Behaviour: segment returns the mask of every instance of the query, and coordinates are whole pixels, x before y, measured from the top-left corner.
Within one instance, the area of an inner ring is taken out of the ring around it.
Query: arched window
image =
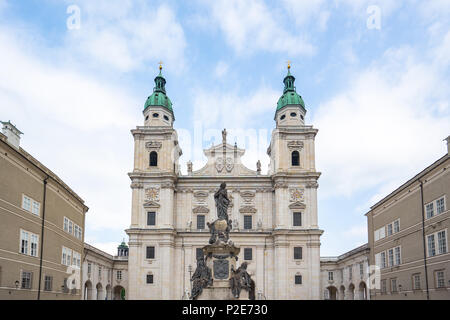
[[[156,151],[152,151],[150,154],[150,166],[157,166],[158,158],[157,152]]]
[[[293,151],[292,154],[291,159],[292,157],[292,166],[299,166],[299,152],[297,151]]]

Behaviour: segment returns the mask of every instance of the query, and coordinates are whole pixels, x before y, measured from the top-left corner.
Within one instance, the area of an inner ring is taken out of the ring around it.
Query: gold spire
[[[162,66],[163,62],[161,61],[158,62],[159,66],[159,70],[161,71],[162,70]]]
[[[291,67],[291,61],[289,60],[287,60],[287,67],[289,71]]]

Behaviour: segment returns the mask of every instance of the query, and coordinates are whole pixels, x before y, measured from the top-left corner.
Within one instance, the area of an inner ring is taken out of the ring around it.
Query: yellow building
[[[80,276],[84,238],[85,216],[88,209],[83,200],[55,174],[20,147],[20,131],[9,122],[2,122],[3,130],[0,136],[0,299],[81,299]]]

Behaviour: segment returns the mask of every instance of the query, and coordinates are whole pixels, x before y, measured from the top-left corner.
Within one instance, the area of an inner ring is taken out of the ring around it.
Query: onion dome
[[[159,69],[160,69],[159,73],[154,80],[155,82],[155,86],[151,95],[147,99],[144,107],[144,111],[149,107],[156,106],[160,106],[165,108],[169,110],[173,115],[172,103],[166,93],[165,87],[166,81],[162,74],[162,67],[160,64]]]

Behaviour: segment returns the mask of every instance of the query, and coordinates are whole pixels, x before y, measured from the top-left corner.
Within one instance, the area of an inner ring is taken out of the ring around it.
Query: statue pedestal
[[[212,272],[213,284],[203,289],[202,293],[198,296],[197,300],[235,300],[232,293],[230,281],[232,274],[231,269],[236,270],[237,255],[239,254],[240,248],[236,247],[231,243],[225,243],[219,240],[217,243],[205,246],[203,249],[204,256],[206,257],[206,265]],[[248,294],[241,291],[241,299],[246,297],[248,300]]]

